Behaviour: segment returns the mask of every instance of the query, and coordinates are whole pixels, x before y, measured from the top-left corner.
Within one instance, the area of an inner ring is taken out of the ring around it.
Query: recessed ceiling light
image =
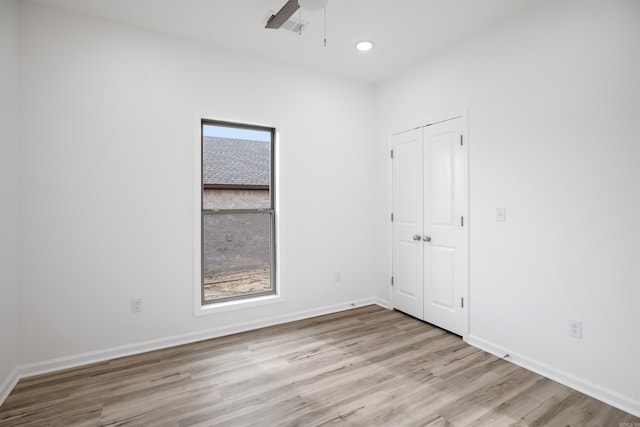
[[[361,41],[356,44],[356,48],[360,51],[365,52],[371,50],[373,46],[373,43],[370,41]]]

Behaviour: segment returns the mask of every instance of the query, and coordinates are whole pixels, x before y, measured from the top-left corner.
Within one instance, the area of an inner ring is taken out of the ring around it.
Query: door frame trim
[[[460,118],[462,123],[462,132],[466,148],[464,165],[465,171],[466,206],[464,214],[465,218],[467,249],[467,264],[466,279],[467,285],[464,290],[464,308],[463,312],[464,320],[464,328],[462,338],[466,340],[471,332],[470,309],[472,301],[470,297],[471,279],[471,235],[470,231],[472,224],[470,202],[471,198],[470,175],[470,139],[469,124],[470,116],[468,108],[463,108],[454,112],[432,115],[417,125],[402,127],[387,133],[387,202],[387,258],[388,264],[387,299],[391,308],[393,308],[393,291],[390,280],[393,275],[393,225],[390,220],[393,209],[393,162],[390,156],[393,145],[393,136],[401,133],[451,120]]]

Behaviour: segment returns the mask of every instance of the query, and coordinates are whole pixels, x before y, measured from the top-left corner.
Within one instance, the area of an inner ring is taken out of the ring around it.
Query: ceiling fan
[[[278,29],[300,8],[311,11],[318,10],[325,8],[328,0],[288,0],[278,12],[270,17],[267,22],[265,28]]]

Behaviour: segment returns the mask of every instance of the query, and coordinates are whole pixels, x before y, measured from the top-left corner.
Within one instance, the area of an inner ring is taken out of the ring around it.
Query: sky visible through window
[[[203,132],[205,137],[219,137],[223,138],[247,140],[269,142],[271,137],[270,132],[266,131],[250,129],[209,125],[203,125]]]

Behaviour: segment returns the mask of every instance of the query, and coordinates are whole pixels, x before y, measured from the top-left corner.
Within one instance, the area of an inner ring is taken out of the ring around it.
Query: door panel
[[[420,147],[417,140],[414,135],[407,135],[394,147],[394,154],[397,159],[398,166],[397,175],[399,195],[397,211],[396,213],[399,223],[417,227],[421,220],[421,208],[419,203],[417,203],[415,195],[419,193],[420,189],[420,178],[418,177],[422,174],[421,165],[414,160],[420,157]]]
[[[451,144],[451,136],[448,132],[442,135],[433,135],[428,146],[430,153],[429,157],[430,161],[426,170],[429,171],[430,181],[429,191],[431,204],[431,221],[436,224],[453,226],[453,203],[454,199],[453,186],[453,156]]]
[[[414,236],[422,237],[423,217],[422,184],[422,133],[419,129],[402,133],[394,136],[392,141],[393,149],[393,209],[394,219],[392,227],[393,240],[392,244],[394,281],[392,295],[394,308],[416,317],[422,318],[424,299],[423,272],[423,253],[424,249],[421,240],[414,240]]]
[[[466,312],[460,301],[466,294],[467,255],[466,230],[462,223],[462,218],[466,213],[466,171],[465,148],[459,143],[462,132],[462,119],[455,119],[424,127],[424,134],[424,203],[423,211],[424,219],[424,234],[431,237],[431,242],[424,242],[424,320],[460,335],[465,333]]]
[[[397,278],[394,278],[394,284],[400,294],[406,298],[416,299],[421,298],[423,285],[418,279],[415,272],[422,269],[422,259],[414,241],[410,243],[398,241],[399,261]]]
[[[426,297],[432,304],[437,305],[441,308],[452,310],[454,309],[454,254],[455,250],[454,248],[439,246],[432,246],[431,251],[431,261],[430,276],[427,282],[429,284],[426,288],[429,293]]]

